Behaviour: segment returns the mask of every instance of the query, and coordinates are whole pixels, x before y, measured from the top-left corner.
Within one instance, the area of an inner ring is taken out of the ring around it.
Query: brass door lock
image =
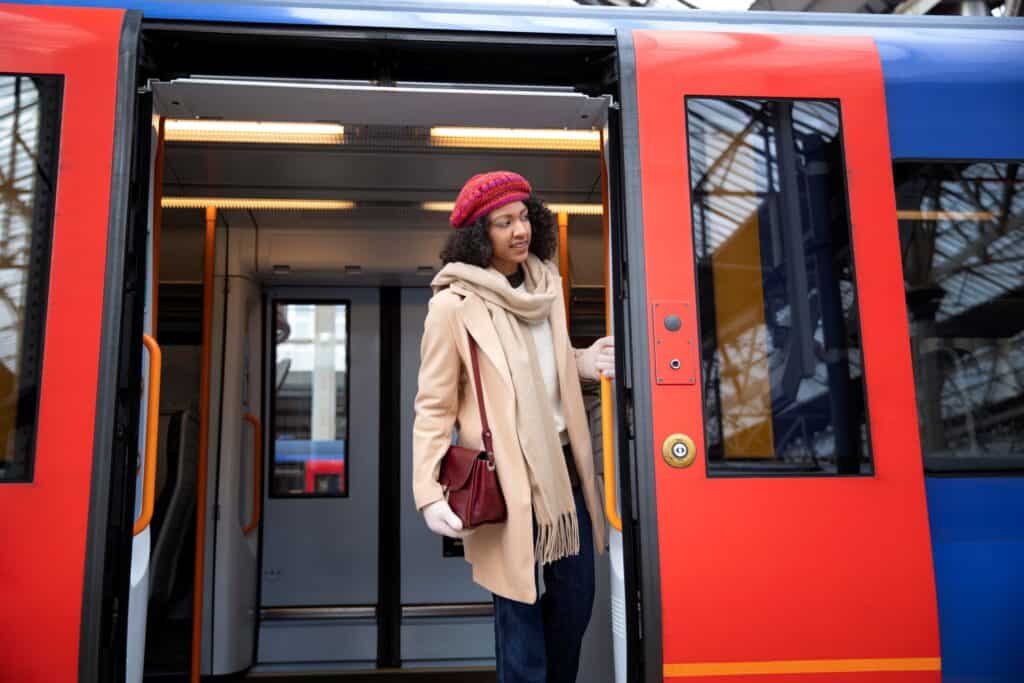
[[[690,466],[695,461],[696,455],[696,449],[694,443],[690,437],[684,434],[676,433],[668,436],[664,441],[662,447],[662,454],[664,459],[669,466],[677,468],[684,468]]]

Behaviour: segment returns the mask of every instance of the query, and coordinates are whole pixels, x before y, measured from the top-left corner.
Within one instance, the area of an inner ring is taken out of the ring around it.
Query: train
[[[1024,681],[1024,309],[1024,19],[746,13],[515,3],[312,0],[57,0],[0,4],[0,394],[0,577],[0,680],[94,682],[404,672],[434,679],[493,671],[492,597],[473,583],[459,543],[430,535],[411,500],[411,436],[420,334],[455,192],[473,173],[502,167],[525,175],[559,220],[558,263],[574,345],[615,334],[617,380],[584,386],[610,535],[579,679],[591,682]]]

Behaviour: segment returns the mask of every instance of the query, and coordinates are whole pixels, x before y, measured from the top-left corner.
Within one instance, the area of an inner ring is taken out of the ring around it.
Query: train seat
[[[189,410],[179,410],[169,416],[164,461],[168,491],[162,500],[166,502],[155,510],[153,519],[154,541],[150,563],[151,577],[150,602],[155,609],[168,604],[174,594],[174,588],[179,580],[181,554],[187,543],[187,537],[193,529],[192,524],[195,506],[199,424],[195,413]]]

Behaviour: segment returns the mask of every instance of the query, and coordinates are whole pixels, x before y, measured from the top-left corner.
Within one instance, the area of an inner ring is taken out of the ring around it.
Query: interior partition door
[[[940,668],[936,598],[919,446],[880,62],[873,42],[867,38],[637,31],[635,39],[650,344],[655,470],[659,536],[664,679],[715,681],[938,681]]]
[[[380,395],[380,290],[372,288],[335,288],[318,290],[284,289],[271,292],[266,309],[269,357],[267,392],[270,397],[261,553],[261,607],[257,663],[272,668],[299,668],[309,664],[374,668],[377,661]]]

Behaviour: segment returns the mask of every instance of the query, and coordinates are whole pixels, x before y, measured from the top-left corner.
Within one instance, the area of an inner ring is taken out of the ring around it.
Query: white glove
[[[464,538],[472,533],[476,529],[464,530],[461,519],[452,511],[446,500],[442,499],[423,507],[422,514],[429,529],[436,534],[453,538]]]
[[[595,381],[599,380],[602,375],[614,380],[615,373],[614,352],[614,339],[611,335],[597,340],[588,348],[579,353],[577,364],[580,377],[584,379]]]

